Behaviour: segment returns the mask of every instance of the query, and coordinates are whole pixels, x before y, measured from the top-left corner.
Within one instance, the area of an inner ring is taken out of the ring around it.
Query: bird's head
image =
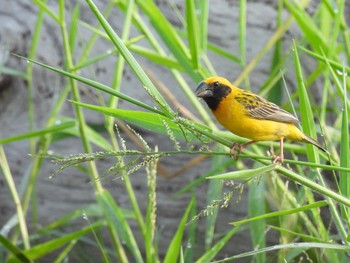
[[[196,96],[202,98],[208,105],[210,109],[214,111],[218,106],[220,102],[232,92],[232,87],[234,87],[227,79],[220,77],[210,77],[200,82],[195,92]]]

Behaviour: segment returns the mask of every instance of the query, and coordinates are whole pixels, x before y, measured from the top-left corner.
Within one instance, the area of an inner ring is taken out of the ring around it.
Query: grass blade
[[[0,243],[9,251],[21,262],[24,263],[29,263],[31,262],[29,258],[24,254],[15,246],[13,245],[11,241],[6,238],[2,235],[0,233]]]
[[[194,203],[194,198],[192,198],[188,206],[180,223],[177,230],[175,235],[172,240],[169,246],[163,262],[168,263],[177,262],[177,260],[180,254],[182,242],[182,238],[184,233],[184,231],[188,216],[191,210]]]
[[[109,222],[108,226],[113,228],[113,232],[115,230],[128,248],[134,258],[135,262],[143,262],[142,256],[138,246],[134,237],[134,235],[127,220],[126,220],[125,216],[120,208],[115,202],[112,196],[106,190],[101,193],[97,193],[96,197],[102,209],[104,215]],[[121,260],[127,261],[125,253],[123,249],[119,243],[116,247],[121,251],[116,251],[119,255]]]
[[[150,106],[144,103],[126,95],[111,88],[107,86],[96,81],[91,80],[81,76],[53,67],[47,65],[33,60],[28,59],[24,57],[18,55],[14,55],[20,58],[25,59],[30,62],[38,65],[63,75],[70,78],[77,80],[90,86],[96,89],[100,90],[109,94],[120,98],[131,103],[148,110],[152,112],[162,113],[161,111],[157,110]]]
[[[205,179],[220,180],[248,180],[261,175],[272,171],[275,170],[278,165],[279,164],[273,164],[265,166],[254,169],[251,169],[238,171],[230,172],[218,175],[205,177],[207,178]]]
[[[265,219],[282,216],[289,215],[303,211],[320,207],[328,205],[326,201],[319,201],[312,204],[306,205],[299,207],[291,209],[286,210],[267,213],[257,216],[248,218],[243,220],[233,222],[229,223],[236,226],[252,222],[259,220]]]
[[[210,214],[206,217],[205,242],[205,249],[207,250],[212,246],[213,238],[214,240],[216,222],[218,213],[218,207],[213,207]],[[214,200],[219,200],[222,195],[223,183],[223,181],[219,180],[211,180],[209,183],[208,187],[207,198],[207,205],[211,204]],[[227,158],[226,156],[214,156],[212,159],[212,168],[210,169],[216,169],[224,164]],[[222,145],[218,145],[215,149],[219,151],[222,150],[223,152],[223,146]]]
[[[40,258],[51,253],[64,245],[85,235],[89,233],[95,229],[97,229],[104,225],[100,222],[97,223],[91,224],[91,225],[80,230],[69,234],[67,234],[62,237],[54,239],[31,248],[31,249],[24,251],[23,252],[24,255],[31,260],[35,260]],[[8,260],[8,263],[22,262],[16,258],[12,258]]]
[[[151,81],[146,74],[119,37],[114,31],[103,15],[98,9],[92,0],[86,0],[92,11],[95,15],[115,46],[138,78],[141,82],[147,91],[155,101],[164,114],[168,116],[172,116],[173,112],[172,111],[164,99],[155,87]]]
[[[196,263],[203,263],[210,262],[220,251],[227,243],[230,239],[239,229],[239,227],[234,227],[221,239],[214,245],[203,254],[200,258],[196,260]]]
[[[347,100],[346,83],[346,73],[344,69],[342,74],[343,78],[343,83],[344,93],[342,113],[341,137],[340,150],[340,167],[350,168],[350,160],[349,137],[349,118],[347,105],[348,99]],[[350,173],[344,171],[339,173],[340,183],[339,181],[340,186],[340,190],[343,195],[349,198],[350,196]],[[343,209],[343,218],[349,222],[349,213],[350,209],[349,208],[344,211]]]
[[[22,140],[35,137],[42,136],[46,134],[51,134],[57,132],[63,131],[66,129],[67,129],[71,128],[75,126],[75,122],[71,121],[67,121],[69,122],[64,122],[60,124],[55,125],[51,127],[36,131],[30,132],[28,133],[15,136],[2,139],[0,139],[0,144],[5,144],[10,143],[16,141]]]
[[[251,217],[261,216],[266,214],[266,202],[264,197],[266,190],[265,181],[265,177],[260,177],[259,182],[251,181],[249,185],[248,198],[248,216]],[[266,246],[266,234],[265,232],[266,224],[265,220],[261,220],[257,221],[252,221],[250,228],[250,234],[253,246],[256,249],[262,248]],[[265,252],[260,254],[256,255],[255,260],[257,262],[264,263],[266,260],[266,256]]]
[[[197,17],[196,12],[195,1],[191,0],[186,0],[186,10],[187,32],[187,36],[189,43],[190,50],[192,63],[193,64],[193,68],[197,70],[199,69],[199,55],[201,52],[199,42],[200,33],[198,27]]]

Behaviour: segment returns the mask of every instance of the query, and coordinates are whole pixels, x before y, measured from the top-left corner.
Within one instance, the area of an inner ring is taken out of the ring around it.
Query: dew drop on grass
[[[49,155],[54,155],[54,151],[50,150],[47,150],[46,154]]]
[[[28,64],[32,63],[28,60],[26,60],[27,64]]]
[[[83,220],[88,220],[88,218],[85,212],[84,214],[83,212],[82,216]]]
[[[192,248],[192,245],[189,241],[187,244],[187,248]]]
[[[55,123],[57,125],[61,124],[63,122],[60,120],[56,120]]]
[[[337,69],[336,71],[338,75],[343,76],[347,76],[347,72],[345,71],[339,70]]]

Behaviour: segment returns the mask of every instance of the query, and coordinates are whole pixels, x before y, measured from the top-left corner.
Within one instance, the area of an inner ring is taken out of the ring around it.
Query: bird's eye
[[[218,81],[214,82],[213,84],[215,88],[219,87],[219,85],[220,85]]]

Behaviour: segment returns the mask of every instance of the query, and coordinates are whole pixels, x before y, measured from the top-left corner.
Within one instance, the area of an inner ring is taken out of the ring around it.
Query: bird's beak
[[[209,85],[207,83],[203,82],[201,82],[198,86],[195,92],[196,96],[202,98],[208,97],[212,97],[213,96],[213,92]]]

